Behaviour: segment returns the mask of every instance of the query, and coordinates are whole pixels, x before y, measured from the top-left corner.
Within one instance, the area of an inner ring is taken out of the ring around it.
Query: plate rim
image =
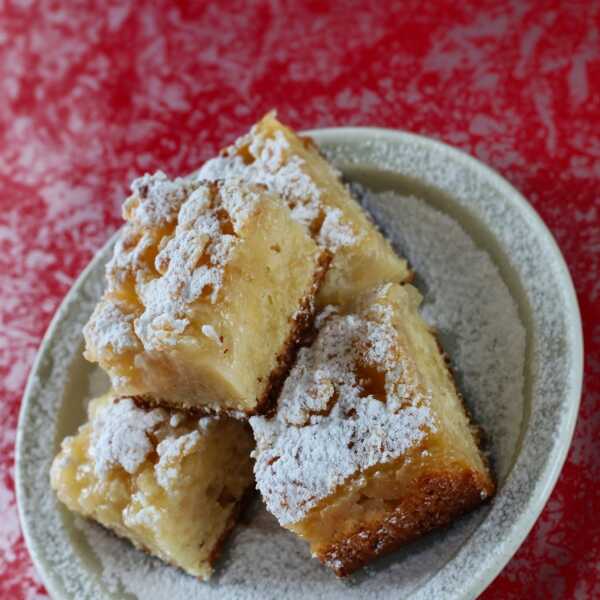
[[[15,441],[15,489],[19,522],[29,555],[51,598],[71,600],[68,596],[63,595],[55,574],[49,573],[44,564],[43,558],[38,554],[36,541],[29,526],[29,522],[25,517],[25,499],[23,465],[24,458],[22,450],[24,431],[24,422],[34,394],[37,373],[44,358],[50,346],[50,342],[69,307],[74,298],[78,295],[83,284],[100,260],[104,250],[115,242],[121,228],[116,230],[97,251],[75,280],[57,308],[43,337],[30,370],[20,406]]]
[[[539,479],[527,504],[527,509],[520,514],[516,522],[519,528],[513,528],[503,542],[501,553],[487,564],[483,570],[471,576],[465,590],[461,590],[461,597],[467,598],[476,597],[488,587],[514,555],[532,529],[543,510],[560,476],[571,445],[578,416],[583,386],[584,363],[583,327],[577,296],[571,274],[564,257],[552,233],[536,210],[514,186],[494,169],[471,155],[455,147],[430,137],[406,131],[380,127],[334,127],[308,130],[304,134],[316,136],[318,143],[342,143],[339,138],[347,138],[350,143],[357,143],[357,138],[364,143],[374,138],[383,138],[391,142],[404,141],[432,147],[446,153],[481,174],[503,191],[505,196],[524,212],[550,252],[549,262],[554,262],[560,271],[559,276],[567,296],[565,307],[569,331],[574,337],[575,345],[572,368],[575,379],[565,400],[570,410],[561,422],[560,433],[554,445],[559,447],[558,458],[547,469],[544,478]]]
[[[555,264],[567,301],[564,306],[568,331],[574,342],[570,375],[572,382],[563,400],[569,411],[561,418],[559,434],[552,447],[558,452],[556,459],[545,470],[528,499],[526,507],[518,516],[513,527],[502,542],[501,552],[489,558],[483,569],[469,575],[464,581],[464,588],[457,591],[461,598],[473,598],[482,592],[502,570],[527,536],[545,506],[563,468],[572,440],[579,410],[583,380],[583,329],[577,297],[569,269],[554,237],[539,215],[525,197],[503,177],[493,169],[469,154],[433,138],[401,130],[377,127],[334,127],[305,130],[300,133],[314,137],[318,144],[356,144],[377,139],[403,144],[420,144],[448,154],[493,183],[526,216],[549,253],[547,260]],[[64,597],[58,575],[46,569],[26,517],[22,448],[25,423],[29,405],[32,404],[37,374],[56,330],[64,315],[89,275],[96,267],[106,248],[112,244],[119,231],[118,229],[96,253],[76,279],[58,307],[42,339],[28,377],[19,411],[15,447],[15,489],[20,525],[30,556],[51,597],[56,598]]]

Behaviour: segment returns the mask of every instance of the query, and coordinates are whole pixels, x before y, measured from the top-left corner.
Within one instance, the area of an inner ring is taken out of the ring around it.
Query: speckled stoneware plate
[[[28,383],[21,410],[16,451],[17,494],[24,533],[35,563],[53,597],[81,600],[103,598],[216,598],[220,600],[260,598],[474,598],[507,563],[532,526],[552,490],[568,450],[578,410],[582,378],[582,343],[580,317],[570,276],[554,240],[532,208],[507,182],[476,160],[442,144],[410,134],[385,130],[348,128],[312,131],[313,137],[347,177],[376,193],[389,189],[399,194],[371,194],[364,204],[387,235],[406,254],[418,272],[417,284],[425,296],[425,311],[439,328],[470,410],[489,435],[489,450],[499,483],[496,499],[442,531],[431,534],[342,582],[309,557],[306,545],[278,526],[257,499],[228,545],[211,583],[201,583],[134,550],[99,527],[76,518],[59,504],[49,488],[48,469],[63,437],[75,431],[84,418],[85,401],[107,384],[102,375],[82,358],[82,328],[102,290],[103,267],[112,250],[113,238],[100,252],[77,281],[59,309],[45,337]]]

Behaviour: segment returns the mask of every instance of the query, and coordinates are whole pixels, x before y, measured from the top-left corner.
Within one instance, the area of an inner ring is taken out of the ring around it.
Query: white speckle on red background
[[[0,596],[10,598],[45,598],[19,532],[13,485],[13,448],[18,409],[28,370],[51,316],[76,276],[119,223],[119,205],[133,176],[160,168],[172,175],[190,172],[270,108],[277,107],[281,118],[297,128],[339,125],[377,125],[412,130],[459,146],[496,168],[529,198],[553,231],[573,274],[583,315],[586,340],[586,379],[580,417],[569,459],[552,498],[525,544],[483,597],[600,597],[600,467],[600,308],[600,51],[598,3],[591,2],[499,2],[485,9],[479,2],[365,2],[360,8],[343,1],[324,8],[315,3],[253,2],[189,3],[109,1],[100,8],[27,2],[3,3],[0,12],[0,297],[0,376],[3,380],[0,428]]]

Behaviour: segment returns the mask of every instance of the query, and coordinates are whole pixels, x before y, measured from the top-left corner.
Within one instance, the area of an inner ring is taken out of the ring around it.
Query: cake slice
[[[60,499],[70,510],[97,521],[142,549],[202,579],[209,577],[222,544],[235,523],[243,497],[252,486],[252,470],[250,454],[253,444],[251,432],[246,424],[227,417],[206,416],[201,418],[180,412],[139,407],[135,398],[107,394],[89,404],[89,421],[80,427],[76,435],[65,438],[51,468],[51,484]]]
[[[294,220],[306,227],[317,242],[333,254],[332,264],[317,297],[317,304],[321,307],[330,304],[345,304],[352,301],[360,292],[380,283],[409,281],[412,276],[405,260],[399,258],[341,181],[340,175],[321,154],[309,137],[300,137],[279,122],[273,113],[269,113],[251,129],[249,133],[221,152],[220,156],[208,161],[195,176],[201,180],[226,180],[230,177],[242,177],[248,181],[264,185],[286,203]]]
[[[108,371],[116,394],[141,396],[146,402],[181,409],[250,414],[266,410],[277,393],[299,339],[313,316],[315,294],[329,262],[329,254],[315,243],[303,227],[291,218],[288,209],[264,188],[231,178],[219,183],[193,182],[182,179],[170,180],[161,172],[135,180],[123,212],[127,221],[107,268],[107,289],[84,330],[86,345],[84,356]]]
[[[475,507],[494,493],[494,483],[478,447],[476,431],[470,423],[436,339],[417,311],[422,298],[413,286],[389,284],[363,294],[345,313],[329,308],[317,317],[318,334],[311,346],[301,349],[296,363],[284,385],[274,418],[254,417],[250,420],[257,442],[255,470],[256,481],[268,508],[283,526],[309,541],[312,554],[343,577],[374,559]]]

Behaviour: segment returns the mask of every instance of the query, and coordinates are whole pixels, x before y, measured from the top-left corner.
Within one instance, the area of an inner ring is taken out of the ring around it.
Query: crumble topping
[[[195,430],[187,434],[177,437],[170,437],[165,439],[158,444],[157,449],[159,460],[155,467],[155,473],[158,484],[166,490],[169,490],[173,481],[177,476],[177,470],[175,465],[184,456],[191,453],[196,447],[201,437],[199,431]]]
[[[182,179],[168,180],[163,172],[145,175],[132,183],[133,195],[124,204],[124,215],[129,221],[116,245],[113,257],[107,266],[108,294],[86,327],[87,357],[106,356],[142,346],[148,351],[162,349],[173,344],[189,325],[192,304],[202,297],[212,303],[216,302],[222,283],[223,272],[236,245],[240,231],[249,217],[255,210],[260,198],[259,192],[244,185],[233,177],[217,184],[195,183]],[[131,274],[140,305],[136,315],[120,307],[109,295],[121,292]],[[171,226],[171,232],[157,234],[150,226],[163,227]]]
[[[133,283],[141,283],[153,274],[148,259],[154,246],[158,245],[159,239],[156,233],[152,231],[141,231],[131,223],[127,223],[122,230],[116,243],[113,256],[106,266],[107,288],[109,292],[118,291],[119,287],[126,283],[128,277],[132,277]]]
[[[109,299],[104,299],[97,305],[91,318],[85,326],[83,331],[87,347],[85,354],[91,361],[97,358],[109,358],[111,353],[120,354],[128,350],[134,350],[139,346],[139,342],[134,333],[133,324],[134,315],[126,312],[117,302]]]
[[[196,179],[210,181],[227,180],[232,177],[241,178],[249,182],[266,186],[271,191],[282,197],[289,207],[293,219],[310,229],[318,243],[331,251],[335,251],[342,247],[356,244],[358,239],[350,224],[343,222],[343,215],[340,209],[327,206],[323,203],[320,190],[304,169],[305,161],[298,156],[290,153],[290,144],[281,130],[276,131],[271,138],[261,134],[256,124],[246,136],[241,137],[221,155],[206,162],[196,175]],[[253,158],[251,163],[246,162],[240,153],[247,152]]]
[[[151,505],[147,495],[141,490],[139,490],[131,496],[131,502],[123,509],[122,516],[124,525],[128,527],[144,526],[150,528],[155,527],[160,520],[160,510]]]
[[[324,313],[317,338],[311,347],[301,349],[296,363],[284,385],[276,414],[272,419],[253,417],[249,419],[257,441],[255,473],[258,486],[270,510],[283,526],[299,521],[322,499],[329,495],[348,478],[376,464],[392,461],[420,442],[428,432],[437,429],[429,406],[430,392],[420,382],[413,363],[401,350],[399,336],[393,326],[391,309],[383,305],[373,305],[366,313],[339,315],[330,309]],[[382,377],[381,390],[372,381],[378,374]]]
[[[168,414],[160,408],[149,411],[138,408],[131,398],[124,398],[118,401],[111,402],[105,409],[98,412],[93,420],[92,427],[92,434],[89,452],[94,462],[96,475],[103,480],[114,466],[120,466],[130,474],[134,474],[154,447],[148,435],[164,422]]]
[[[184,179],[178,178],[171,181],[162,170],[152,174],[147,174],[134,180],[131,185],[132,194],[125,202],[123,206],[123,218],[129,222],[139,227],[162,227],[175,221],[180,207],[187,197],[189,184]]]
[[[178,474],[176,465],[186,456],[196,451],[201,441],[203,436],[208,430],[218,419],[213,416],[203,416],[197,422],[197,428],[189,432],[182,435],[172,435],[164,438],[158,445],[156,449],[159,459],[154,468],[156,479],[159,485],[168,492],[171,488],[174,480]],[[183,419],[183,413],[174,413],[181,414]],[[171,416],[171,424],[173,419]]]
[[[159,485],[168,491],[174,478],[177,474],[176,463],[184,457],[196,450],[203,436],[218,418],[204,415],[195,422],[195,428],[190,431],[188,423],[183,429],[179,428],[186,420],[185,414],[178,411],[167,411],[161,408],[150,410],[138,407],[132,398],[126,397],[111,401],[107,406],[99,410],[92,420],[92,430],[89,453],[93,461],[95,473],[100,479],[104,479],[112,468],[119,466],[130,474],[134,474],[155,449],[159,459],[154,468],[156,478]]]
[[[349,225],[343,223],[343,214],[341,210],[336,208],[328,208],[324,219],[318,234],[318,243],[334,252],[343,246],[350,246],[354,243],[355,239],[352,229]]]
[[[155,261],[155,267],[159,275],[140,286],[139,294],[145,310],[134,322],[135,332],[147,350],[160,350],[166,345],[174,344],[189,324],[190,305],[203,296],[207,296],[212,304],[216,302],[222,283],[223,272],[234,248],[238,243],[238,235],[247,218],[254,210],[260,198],[258,192],[240,187],[238,181],[231,179],[219,185],[218,196],[215,188],[208,185],[201,185],[193,191],[182,205],[174,234],[162,240]]]

